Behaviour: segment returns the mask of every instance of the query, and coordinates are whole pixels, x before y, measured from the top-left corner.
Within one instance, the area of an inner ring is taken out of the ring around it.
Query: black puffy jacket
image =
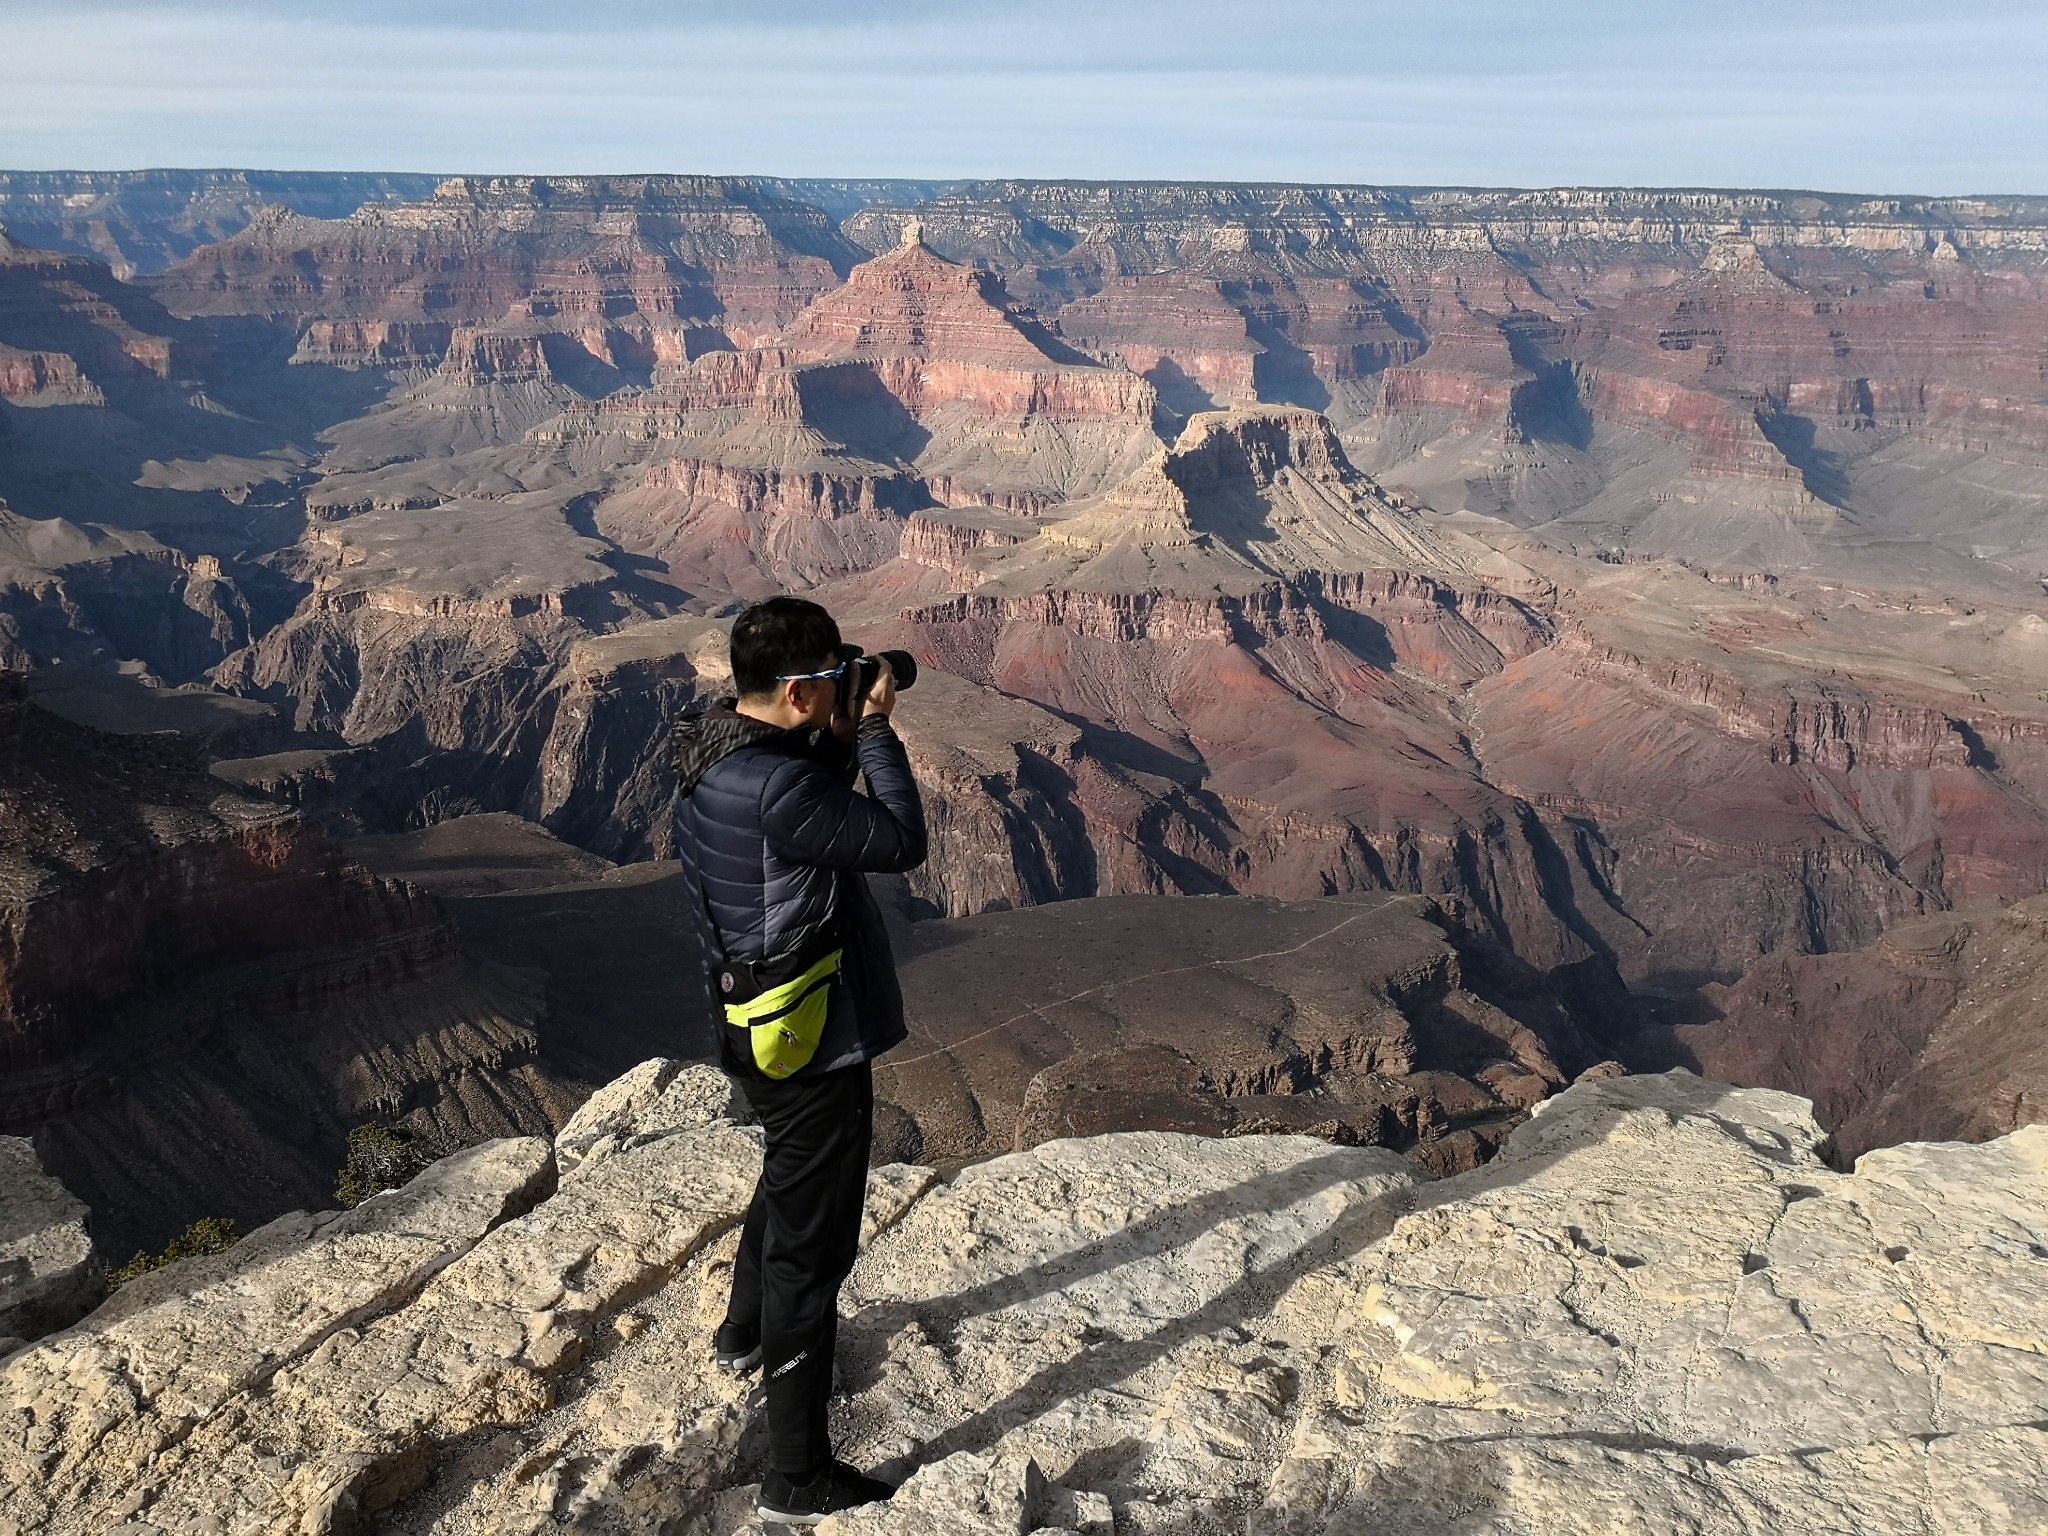
[[[928,840],[921,801],[902,743],[884,716],[870,716],[860,722],[851,751],[828,732],[788,731],[737,713],[730,698],[676,722],[672,747],[680,794],[678,849],[701,879],[706,905],[728,959],[754,961],[789,954],[836,920],[841,924],[843,988],[838,988],[816,1054],[797,1076],[808,1076],[872,1059],[904,1039],[907,1032],[890,943],[863,874],[904,872],[923,863]],[[868,795],[852,789],[855,773],[866,775]],[[722,1053],[728,1050],[727,1030],[718,1030]],[[748,1070],[727,1056],[728,1069]]]

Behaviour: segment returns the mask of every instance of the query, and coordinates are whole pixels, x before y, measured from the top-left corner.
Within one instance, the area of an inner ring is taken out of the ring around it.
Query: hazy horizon
[[[1248,28],[1242,8],[1201,0],[998,7],[987,0],[762,0],[738,17],[698,1],[596,0],[570,10],[538,0],[453,0],[428,13],[392,0],[348,0],[313,13],[242,0],[16,0],[0,55],[0,161],[17,170],[207,169],[501,175],[722,174],[826,179],[1180,181],[1491,188],[1575,187],[1824,190],[1899,196],[2035,195],[2048,191],[2048,15],[2009,1],[1961,0],[1936,18],[1901,0],[1728,1],[1717,6],[1568,0],[1541,13],[1495,0],[1412,8],[1273,0]]]
[[[1128,185],[1335,188],[1352,187],[1397,192],[1533,193],[1550,191],[1693,194],[1750,194],[1946,201],[1979,199],[2016,201],[2048,197],[2048,193],[2008,188],[1980,188],[1956,192],[1930,192],[1920,188],[1750,184],[1553,182],[1549,183],[1489,183],[1356,181],[1270,177],[1052,176],[1013,171],[961,177],[684,168],[570,169],[549,171],[448,168],[417,170],[351,165],[328,168],[197,163],[193,164],[24,166],[0,164],[0,176],[139,176],[157,174],[233,174],[263,176],[397,177],[560,180],[626,180],[663,177],[753,181],[932,184]]]

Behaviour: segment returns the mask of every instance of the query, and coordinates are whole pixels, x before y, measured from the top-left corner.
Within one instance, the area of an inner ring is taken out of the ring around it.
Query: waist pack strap
[[[724,1004],[727,1021],[737,1027],[752,1028],[773,1023],[800,1006],[810,993],[827,982],[839,971],[843,950],[833,950],[791,981],[764,991],[758,996],[745,1002]]]
[[[775,984],[742,1001],[724,1001],[735,991],[748,992],[768,976],[804,961],[805,953],[836,940],[840,927],[836,888],[832,921],[795,951],[747,964],[731,960],[704,882],[701,838],[697,836],[695,806],[689,805],[692,849],[691,874],[705,918],[706,944],[714,960],[712,971],[713,990],[721,993],[725,1023],[745,1037],[737,1055],[742,1063],[750,1058],[753,1069],[774,1080],[785,1078],[808,1064],[818,1048],[830,1010],[832,978],[840,973],[844,948],[830,949],[787,982]],[[727,1035],[727,1045],[739,1043]]]

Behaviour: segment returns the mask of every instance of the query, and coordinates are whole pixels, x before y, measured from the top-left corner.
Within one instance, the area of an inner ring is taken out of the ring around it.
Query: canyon
[[[1313,1131],[1461,1175],[1588,1067],[1688,1068],[1809,1096],[1852,1152],[1921,1138],[2002,1136],[2043,1117],[2036,908],[2048,870],[2048,201],[1747,192],[793,180],[709,176],[437,178],[142,172],[0,176],[0,663],[25,679],[4,853],[27,871],[10,900],[7,1120],[126,1247],[208,1213],[255,1221],[320,1200],[348,1123],[398,1117],[441,1146],[559,1130],[580,1099],[642,1058],[702,1051],[668,803],[667,720],[728,688],[724,630],[742,604],[781,590],[815,596],[869,649],[908,648],[926,671],[898,717],[932,815],[932,859],[888,891],[916,1032],[885,1092],[892,1156],[944,1166],[1099,1131]],[[1180,1030],[1138,992],[1062,1014],[1060,999],[1105,985],[1123,948],[1206,970],[1219,1012]],[[202,1120],[248,1132],[154,1212],[115,1146],[133,1119],[145,1149]],[[104,798],[69,814],[98,853],[51,842],[42,752],[88,763]],[[196,1046],[263,1039],[285,1017],[306,1047],[290,1086]],[[129,932],[174,884],[222,915]],[[323,1105],[315,1126],[264,1122],[245,1107],[301,1094]],[[131,1105],[156,1050],[196,1074]],[[1342,921],[1347,942],[1244,967]],[[288,997],[222,977],[320,973]]]

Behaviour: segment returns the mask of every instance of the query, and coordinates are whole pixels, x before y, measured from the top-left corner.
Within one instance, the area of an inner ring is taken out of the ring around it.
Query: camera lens
[[[910,689],[916,682],[918,671],[916,660],[909,653],[901,650],[889,650],[876,654],[879,660],[888,664],[894,676],[896,688],[901,691]]]

